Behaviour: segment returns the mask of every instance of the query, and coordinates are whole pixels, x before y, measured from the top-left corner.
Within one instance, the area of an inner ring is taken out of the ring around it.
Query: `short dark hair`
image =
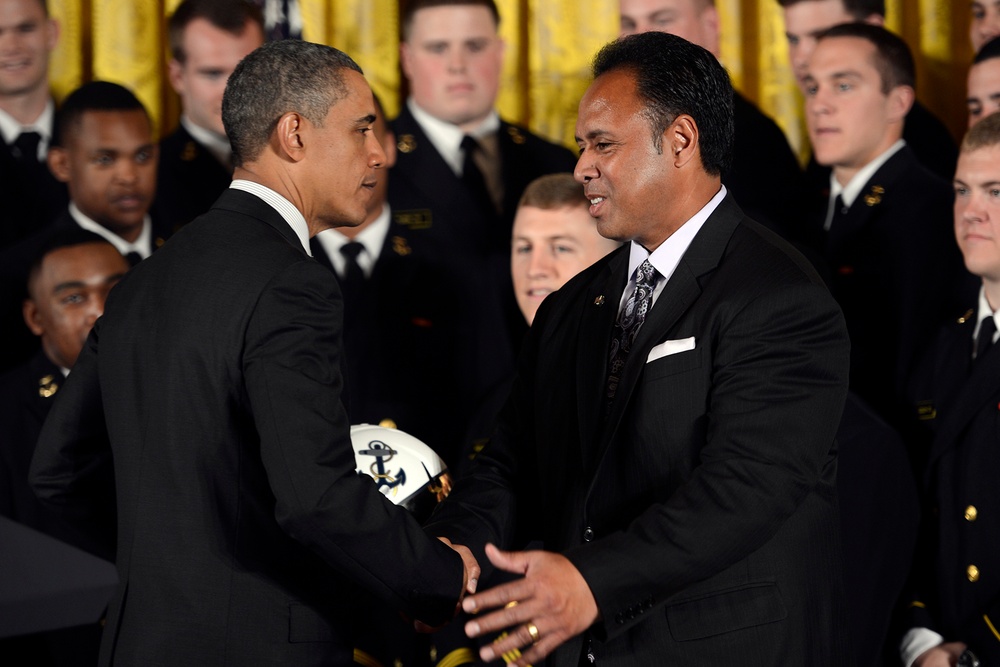
[[[851,15],[856,21],[861,21],[874,14],[879,16],[884,17],[886,13],[884,0],[841,0],[845,11]],[[814,0],[778,0],[778,4],[782,7],[788,7],[802,3],[816,1]]]
[[[857,22],[837,25],[820,32],[817,36],[818,41],[828,38],[841,37],[851,37],[863,39],[874,45],[876,50],[875,59],[873,64],[880,75],[883,93],[887,94],[893,89],[899,86],[906,86],[914,88],[916,79],[914,59],[908,45],[901,38],[882,27],[865,23]]]
[[[266,43],[245,57],[234,70],[227,83],[222,101],[222,121],[232,147],[233,166],[242,166],[245,162],[255,160],[266,145],[280,117],[291,111],[297,111],[315,125],[321,126],[331,108],[347,94],[342,71],[346,69],[364,73],[350,56],[332,47],[295,39],[284,39]]]
[[[547,210],[556,210],[566,208],[587,208],[590,203],[584,192],[583,188],[570,173],[556,173],[541,176],[531,181],[524,191],[518,203],[518,208],[527,206]]]
[[[183,34],[187,26],[196,19],[204,19],[216,28],[236,36],[242,35],[248,23],[252,22],[259,26],[263,34],[264,27],[263,17],[259,7],[245,0],[183,0],[174,11],[167,23],[169,40],[172,58],[184,64],[186,57],[183,47]]]
[[[479,6],[487,8],[491,13],[497,26],[499,26],[500,20],[499,12],[494,0],[412,0],[404,1],[400,19],[401,32],[403,41],[408,40],[414,16],[418,10],[435,7],[450,6]]]
[[[52,141],[53,146],[65,147],[66,141],[80,123],[83,115],[91,111],[141,111],[149,119],[148,112],[140,100],[128,89],[121,85],[105,81],[93,81],[82,85],[67,96],[59,108],[55,119]]]
[[[971,152],[983,148],[1000,145],[1000,112],[995,112],[985,117],[971,128],[966,134],[962,141],[960,149],[962,153]]]
[[[727,72],[710,52],[675,35],[654,31],[620,38],[604,46],[593,60],[593,73],[595,78],[612,71],[624,70],[634,74],[638,96],[645,104],[655,147],[662,152],[662,133],[681,114],[689,114],[699,129],[701,161],[706,172],[717,176],[729,169],[734,138],[733,89]]]
[[[973,64],[978,64],[988,60],[1000,57],[1000,37],[994,37],[983,45],[975,55],[973,60]]]
[[[59,249],[92,243],[101,243],[113,246],[107,239],[100,235],[82,228],[75,226],[56,230],[46,235],[44,239],[32,255],[25,285],[25,296],[30,297],[30,289],[37,279],[45,259],[50,254]]]

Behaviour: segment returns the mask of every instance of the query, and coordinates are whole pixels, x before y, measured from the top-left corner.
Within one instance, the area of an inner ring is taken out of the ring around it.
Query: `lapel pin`
[[[870,194],[866,195],[864,199],[867,206],[872,207],[878,204],[882,201],[881,195],[885,193],[885,190],[882,186],[876,185],[871,188]]]
[[[972,309],[968,309],[962,316],[957,319],[958,324],[964,324],[971,319],[976,312]]]
[[[402,134],[399,138],[397,145],[399,151],[406,154],[413,152],[417,147],[417,143],[415,137],[411,134]]]
[[[594,301],[594,305],[599,306],[603,305],[605,301],[605,299],[604,295],[600,295],[596,297]]]
[[[59,386],[55,381],[55,377],[50,374],[42,377],[39,381],[39,396],[43,398],[50,398],[58,391]]]

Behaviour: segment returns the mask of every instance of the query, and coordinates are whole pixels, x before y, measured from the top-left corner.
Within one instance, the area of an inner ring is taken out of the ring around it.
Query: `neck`
[[[699,177],[692,180],[689,187],[678,189],[684,194],[680,200],[671,203],[669,209],[672,214],[671,219],[659,226],[657,237],[634,239],[651,253],[678,230],[710,201],[720,191],[721,181],[719,177]]]
[[[43,85],[37,89],[18,95],[0,98],[0,109],[11,115],[16,121],[23,125],[29,125],[35,122],[44,110],[49,98],[48,91]]]
[[[984,292],[988,303],[992,311],[995,312],[1000,308],[1000,281],[996,281],[984,278],[983,280]]]

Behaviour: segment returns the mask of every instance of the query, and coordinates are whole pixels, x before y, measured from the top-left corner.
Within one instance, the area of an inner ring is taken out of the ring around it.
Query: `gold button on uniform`
[[[980,574],[978,567],[974,565],[969,565],[966,571],[967,577],[970,582],[976,582],[979,580]]]
[[[964,515],[964,519],[970,522],[974,522],[977,518],[978,514],[977,508],[973,505],[969,505],[965,510]]]

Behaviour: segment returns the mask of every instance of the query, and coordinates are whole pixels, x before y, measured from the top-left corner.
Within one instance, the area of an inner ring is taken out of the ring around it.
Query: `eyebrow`
[[[355,121],[357,125],[362,126],[373,124],[376,119],[376,114],[369,114],[360,118]]]

